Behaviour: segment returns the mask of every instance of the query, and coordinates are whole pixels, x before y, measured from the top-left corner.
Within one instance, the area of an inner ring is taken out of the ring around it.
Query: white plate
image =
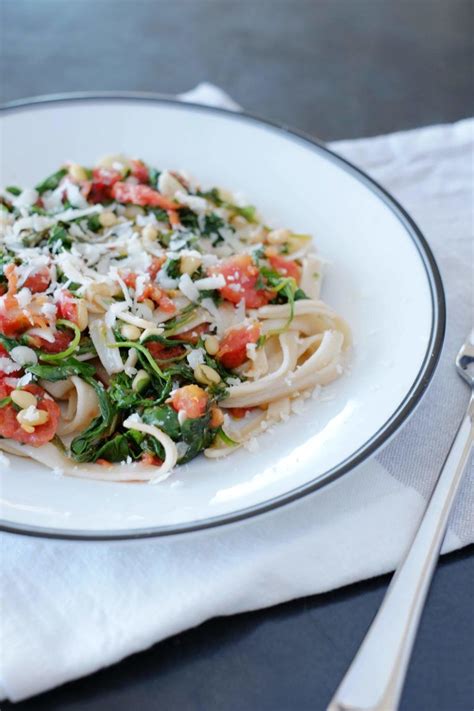
[[[35,462],[11,457],[11,466],[0,472],[1,513],[5,530],[62,537],[111,538],[157,535],[189,531],[244,518],[275,507],[307,493],[345,473],[384,443],[411,413],[427,385],[435,367],[442,344],[445,321],[444,295],[439,273],[430,250],[416,226],[390,196],[358,170],[311,139],[247,115],[140,95],[100,96],[48,97],[5,108],[1,118],[1,184],[32,185],[67,159],[88,165],[105,153],[121,152],[140,157],[159,167],[186,168],[208,186],[219,185],[243,191],[273,226],[289,226],[297,232],[312,232],[319,250],[330,261],[322,297],[349,321],[355,338],[351,372],[324,390],[324,400],[310,402],[306,411],[259,438],[260,448],[255,454],[242,449],[223,461],[210,461],[200,456],[160,485],[117,484],[58,477]]]

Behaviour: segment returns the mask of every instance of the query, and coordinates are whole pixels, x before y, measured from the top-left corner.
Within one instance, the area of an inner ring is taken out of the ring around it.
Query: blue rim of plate
[[[320,141],[302,132],[246,112],[236,112],[225,109],[179,100],[165,95],[139,92],[101,92],[77,92],[33,97],[10,102],[0,107],[0,114],[16,112],[33,107],[52,104],[93,101],[122,101],[155,103],[169,105],[185,111],[190,110],[223,115],[233,120],[259,124],[324,156],[371,190],[397,217],[414,243],[424,267],[430,288],[432,308],[432,320],[429,341],[423,362],[413,383],[403,400],[391,416],[373,436],[342,462],[315,479],[286,493],[259,504],[224,515],[179,525],[161,526],[125,531],[90,531],[53,529],[0,521],[0,531],[47,538],[82,541],[99,541],[126,540],[175,535],[199,531],[237,522],[268,512],[295,501],[334,481],[369,458],[393,436],[414,410],[427,388],[435,371],[442,349],[446,325],[446,307],[444,289],[438,266],[426,239],[413,220],[400,204],[387,191],[360,169],[328,148]]]

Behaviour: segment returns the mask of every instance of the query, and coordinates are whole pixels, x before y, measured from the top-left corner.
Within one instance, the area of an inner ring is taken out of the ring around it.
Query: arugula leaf
[[[55,252],[59,251],[59,248],[70,249],[72,245],[72,241],[68,233],[64,227],[58,224],[50,228],[47,244],[53,246]]]
[[[226,445],[231,446],[237,446],[239,443],[234,440],[225,433],[221,425],[217,431],[217,435]]]
[[[98,214],[92,214],[94,215],[90,215],[87,221],[87,225],[88,229],[94,232],[98,232],[101,229],[102,225],[100,221],[99,216]]]
[[[209,214],[211,215],[206,215],[204,222],[204,227],[201,233],[204,235],[208,236],[212,234],[217,234],[220,228],[226,227],[224,220],[219,216],[214,213]],[[221,238],[219,234],[219,236],[222,241],[222,236]]]
[[[170,436],[175,441],[179,441],[181,434],[181,428],[176,411],[170,406],[165,405],[145,409],[142,414],[142,418],[143,422],[156,426]]]
[[[67,169],[61,169],[49,176],[36,186],[36,189],[40,195],[47,191],[56,189],[59,185],[62,179],[67,173]]]
[[[210,446],[215,437],[215,431],[210,430],[210,411],[201,417],[184,420],[181,426],[181,430],[182,438],[188,446],[186,453],[179,459],[179,463],[184,463],[191,460],[202,450]]]
[[[39,364],[26,366],[25,370],[39,378],[54,382],[76,375],[81,377],[88,382],[93,381],[95,386],[99,384],[94,379],[95,368],[85,362],[79,361],[72,357],[63,359],[60,364],[49,365],[43,365]]]
[[[1,399],[0,400],[0,409],[6,406],[12,402],[11,397],[8,396]]]
[[[143,396],[148,393],[152,396],[154,394],[151,385],[152,381],[150,379],[150,386],[147,386],[143,391],[137,392],[132,389],[132,379],[123,372],[115,374],[111,379],[108,390],[109,396],[113,403],[121,410],[131,408],[136,409],[143,405],[150,405],[150,399]]]
[[[145,359],[146,363],[151,370],[161,379],[166,379],[162,371],[153,357],[147,348],[141,344],[133,341],[120,341],[113,343],[109,344],[109,348],[120,348],[124,347],[136,349]]]
[[[149,182],[150,185],[155,188],[157,187],[159,177],[161,173],[161,172],[156,169],[152,167],[147,165]]]
[[[195,304],[190,304],[180,311],[179,316],[173,318],[164,323],[165,334],[168,336],[174,335],[177,329],[184,325],[193,319],[195,315],[196,309]]]
[[[103,385],[90,376],[85,379],[95,390],[98,397],[100,413],[90,424],[84,431],[74,438],[71,444],[71,454],[76,461],[83,462],[87,462],[96,461],[99,456],[100,449],[98,445],[102,440],[109,436],[115,429],[118,417],[118,413],[116,409],[113,405],[108,394]]]
[[[189,208],[181,208],[179,212],[180,217],[180,221],[183,226],[193,231],[198,231],[199,229],[198,215]]]
[[[20,345],[28,345],[28,341],[26,336],[21,336],[17,339],[9,338],[0,333],[0,344],[9,352],[14,348]]]
[[[181,275],[180,266],[180,259],[168,259],[165,263],[162,268],[170,278],[174,279],[178,279]]]
[[[152,208],[148,211],[154,214],[158,222],[161,222],[168,223],[169,221],[168,215],[166,211],[160,208]],[[160,237],[160,241],[162,239],[161,235]]]
[[[104,443],[98,450],[96,454],[96,459],[104,459],[110,462],[118,463],[119,462],[126,461],[128,456],[132,456],[132,458],[136,458],[131,451],[129,438],[128,438],[127,434],[117,434],[111,439]]]
[[[20,187],[16,186],[9,186],[5,188],[6,191],[15,196],[19,196],[21,194],[22,190]]]
[[[238,215],[243,217],[249,222],[254,223],[256,220],[256,208],[253,206],[246,206],[240,207],[232,204],[226,203],[225,206],[234,212]]]
[[[197,195],[206,199],[214,204],[219,207],[223,205],[224,201],[220,197],[219,192],[217,188],[212,188],[211,190],[203,192],[198,190]]]

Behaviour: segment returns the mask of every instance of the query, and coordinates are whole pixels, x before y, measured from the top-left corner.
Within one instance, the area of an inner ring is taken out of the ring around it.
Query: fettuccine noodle
[[[285,229],[270,229],[254,208],[222,189],[202,190],[195,180],[182,172],[159,171],[141,161],[118,155],[104,158],[92,170],[70,162],[33,188],[6,187],[0,197],[0,450],[33,459],[68,475],[116,482],[163,481],[179,465],[202,452],[211,459],[227,456],[243,446],[253,450],[256,436],[292,415],[296,402],[343,375],[351,339],[350,329],[341,316],[320,299],[324,261],[316,252],[312,237]]]

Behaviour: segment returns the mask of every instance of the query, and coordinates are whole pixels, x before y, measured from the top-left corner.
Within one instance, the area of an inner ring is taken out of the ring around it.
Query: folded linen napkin
[[[261,608],[302,596],[319,593],[393,570],[410,541],[467,403],[468,393],[453,370],[454,355],[469,329],[470,245],[473,229],[472,200],[472,163],[474,144],[474,120],[465,120],[451,125],[429,127],[375,138],[337,142],[331,147],[357,164],[392,191],[419,224],[431,244],[442,270],[448,301],[448,329],[442,359],[429,391],[404,429],[381,453],[326,489],[286,507],[239,524],[182,537],[124,543],[93,543],[52,541],[3,534],[0,546],[0,697],[19,700],[87,674],[212,617]],[[466,477],[457,500],[443,548],[445,553],[474,541],[472,476]],[[208,83],[179,98],[238,109],[231,99]]]

